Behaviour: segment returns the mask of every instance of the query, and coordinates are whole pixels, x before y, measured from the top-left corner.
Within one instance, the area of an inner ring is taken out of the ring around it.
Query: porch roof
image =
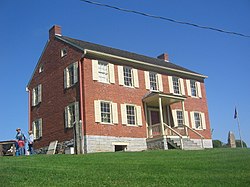
[[[144,96],[142,100],[146,103],[151,106],[159,106],[159,98],[163,99],[162,100],[162,105],[169,105],[180,102],[185,100],[186,98],[185,96],[170,94],[165,93],[161,92],[150,92]]]

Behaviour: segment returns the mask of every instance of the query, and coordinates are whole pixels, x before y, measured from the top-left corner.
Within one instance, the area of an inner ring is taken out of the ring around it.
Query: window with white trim
[[[61,57],[63,57],[67,55],[67,49],[65,48],[63,49],[61,49]]]
[[[115,83],[114,65],[114,64],[100,60],[94,60],[93,58],[92,63],[92,74],[93,80],[104,83]]]
[[[74,125],[76,125],[74,124],[79,122],[79,106],[78,102],[73,102],[75,103],[72,103],[65,107],[65,128],[70,128],[74,126]]]
[[[137,88],[139,87],[138,74],[138,70],[130,67],[124,66],[118,66],[118,71],[119,85],[121,85],[129,87],[133,87]]]
[[[72,86],[78,82],[78,62],[75,62],[64,69],[64,88],[68,88]]]
[[[122,123],[122,124],[126,125],[137,126],[142,126],[142,121],[141,106],[139,106],[131,104],[121,104]]]
[[[183,116],[183,112],[178,110],[176,112],[177,117],[177,121],[178,127],[183,127],[183,126],[184,122],[183,124],[184,119]]]
[[[132,87],[133,85],[133,79],[132,72],[132,68],[128,67],[123,67],[123,71],[124,75],[123,74],[124,78],[124,85]]]
[[[206,127],[205,114],[201,112],[199,112],[193,111],[195,112],[190,112],[191,114],[192,122],[192,126],[193,128],[198,130],[205,129],[206,129]]]
[[[38,72],[39,70],[39,73],[42,73],[44,70],[44,65],[42,65],[44,64],[40,65]]]
[[[154,90],[157,91],[158,89],[158,87],[157,74],[153,72],[149,72],[150,86],[150,90]]]
[[[191,96],[197,97],[197,90],[196,81],[192,80],[190,80],[190,86],[191,92]]]
[[[102,61],[98,61],[98,81],[101,82],[108,83],[109,81],[109,76],[108,63]]]
[[[163,75],[154,72],[144,71],[145,79],[146,89],[153,91],[163,91],[162,76]]]
[[[183,79],[178,77],[172,76],[168,76],[169,84],[170,93],[176,94],[179,95],[185,95],[185,90],[184,83]]]
[[[96,100],[94,101],[95,117],[95,122],[99,123],[108,124],[118,124],[118,116],[117,107],[117,103],[114,103],[110,101]]]
[[[175,94],[180,94],[181,93],[180,86],[179,78],[178,77],[174,77],[172,78],[173,84],[173,89]]]
[[[39,104],[42,100],[42,86],[40,83],[37,87],[33,88],[32,93],[32,106],[35,106]]]
[[[40,118],[32,122],[32,126],[34,138],[35,140],[41,138],[42,136],[42,118]]]
[[[193,80],[186,80],[188,93],[189,96],[199,98],[197,97],[202,98],[201,87],[200,82]]]

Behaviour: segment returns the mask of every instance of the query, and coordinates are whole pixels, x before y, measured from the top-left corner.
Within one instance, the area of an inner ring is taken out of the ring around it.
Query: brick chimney
[[[57,25],[54,25],[49,31],[49,39],[54,38],[55,35],[61,36],[61,27]]]
[[[162,59],[167,62],[169,62],[168,54],[166,53],[164,53],[162,54],[157,57],[158,59]]]

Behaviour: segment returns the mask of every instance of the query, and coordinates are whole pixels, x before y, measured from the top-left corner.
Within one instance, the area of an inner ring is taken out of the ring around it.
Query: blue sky
[[[239,138],[236,120],[233,119],[235,105],[237,105],[243,139],[250,147],[250,102],[248,97],[250,92],[250,80],[249,76],[250,64],[250,38],[235,36],[173,23],[165,21],[117,11],[84,3],[79,0],[40,0],[36,1],[28,0],[23,1],[4,0],[0,2],[0,58],[1,70],[0,77],[1,83],[0,100],[1,104],[0,113],[0,140],[6,140],[15,138],[15,129],[20,126],[26,134],[28,130],[28,96],[25,89],[48,38],[48,30],[56,24],[61,26],[63,35],[145,55],[155,57],[164,52],[169,54],[170,61],[177,64],[208,76],[205,82],[209,109],[210,123],[213,130],[213,138],[226,142],[229,131],[233,131],[237,139]],[[193,0],[189,1],[183,0],[176,1],[172,0],[149,0],[139,1],[129,0],[125,1],[109,0],[95,0],[103,3],[144,12],[174,19],[218,28],[250,35],[250,0],[213,0],[207,1]]]

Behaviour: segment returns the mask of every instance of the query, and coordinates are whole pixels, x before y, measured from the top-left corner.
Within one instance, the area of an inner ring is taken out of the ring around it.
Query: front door
[[[149,121],[150,119],[149,124],[151,126],[152,126],[154,127],[151,127],[151,132],[149,133],[153,136],[156,136],[161,135],[161,131],[160,118],[160,114],[159,110],[155,109],[150,109],[149,112]],[[156,126],[155,126],[152,125],[156,125]],[[157,125],[155,124],[159,124]]]

